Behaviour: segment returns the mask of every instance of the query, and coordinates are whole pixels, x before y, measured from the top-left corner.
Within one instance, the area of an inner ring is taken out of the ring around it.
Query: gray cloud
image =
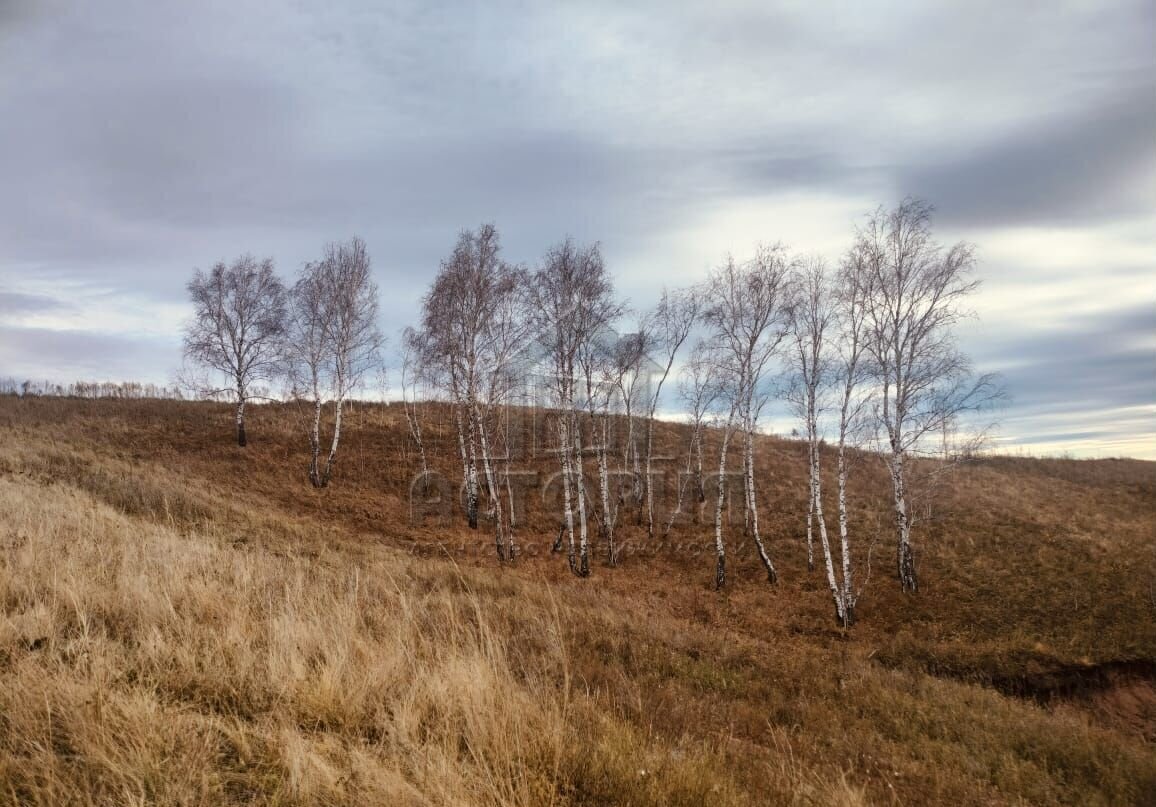
[[[181,301],[190,270],[245,252],[272,256],[286,276],[317,255],[325,241],[359,234],[368,241],[383,294],[383,322],[391,333],[412,320],[418,300],[460,228],[495,221],[512,261],[532,262],[564,234],[602,242],[610,263],[629,260],[633,272],[617,281],[642,303],[663,281],[701,274],[704,251],[745,253],[756,240],[782,238],[801,250],[813,248],[771,215],[811,197],[869,208],[908,193],[924,194],[939,207],[941,225],[963,227],[982,247],[984,230],[1018,223],[1089,229],[1153,215],[1150,187],[1156,157],[1156,60],[1150,40],[1155,8],[1145,0],[1092,7],[1076,2],[1043,7],[989,3],[846,8],[839,14],[751,2],[712,7],[598,2],[541,6],[505,0],[483,5],[345,0],[314,9],[244,0],[79,2],[0,0],[0,285],[0,312],[67,314],[42,295],[78,310],[104,292],[149,303]],[[1014,331],[982,360],[1018,366],[1008,375],[1022,412],[1066,404],[1101,407],[1150,395],[1142,380],[1146,348],[1117,350],[1117,331],[1088,323],[1044,339]],[[177,321],[167,341],[104,343],[101,333],[6,331],[0,364],[67,376],[132,355],[106,372],[162,379],[177,362]],[[819,236],[835,243],[852,222],[818,224]],[[1055,364],[1060,340],[1088,383],[1074,384],[1072,363]],[[731,210],[747,217],[742,228],[715,233]],[[710,242],[692,255],[680,253],[688,238]]]
[[[1156,175],[1156,83],[1149,80],[1131,92],[1106,104],[1069,115],[1037,120],[1006,138],[982,145],[967,154],[935,164],[899,169],[898,184],[907,193],[935,200],[943,222],[990,226],[1030,223],[1068,223],[1144,214],[1152,209],[1151,188]]]
[[[27,17],[31,10],[32,3],[28,0],[0,0],[0,34],[3,34],[3,27],[9,26],[22,19]]]
[[[91,331],[63,331],[39,328],[17,328],[0,326],[0,375],[58,382],[86,379],[110,380],[167,379],[171,362],[164,351],[173,349],[176,345],[140,340]]]
[[[989,367],[1006,367],[1004,375],[1012,405],[1007,409],[1007,430],[1017,443],[1032,444],[1084,440],[1125,443],[1156,440],[1156,425],[1147,417],[1120,419],[1112,410],[1156,405],[1156,307],[1139,305],[1118,312],[1074,318],[1063,327],[1025,334],[993,334],[972,350],[982,365]]]
[[[47,295],[0,291],[0,316],[10,316],[30,313],[57,312],[68,308],[67,304],[53,297]]]

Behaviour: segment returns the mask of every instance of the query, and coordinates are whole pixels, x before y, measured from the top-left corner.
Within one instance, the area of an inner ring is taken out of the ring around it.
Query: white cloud
[[[18,311],[4,317],[4,324],[10,327],[56,331],[88,331],[118,337],[134,337],[143,340],[157,339],[171,341],[179,337],[181,324],[191,312],[189,304],[166,302],[147,295],[133,294],[115,286],[88,283],[76,280],[41,280],[34,278],[4,284],[15,294],[33,295],[54,301],[56,305],[38,310]]]

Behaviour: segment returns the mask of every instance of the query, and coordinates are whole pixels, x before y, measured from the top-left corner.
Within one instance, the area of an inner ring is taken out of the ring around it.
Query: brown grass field
[[[629,511],[619,535],[630,544],[614,569],[595,552],[591,578],[577,580],[550,549],[557,518],[535,503],[517,532],[527,551],[514,564],[498,565],[489,531],[431,519],[411,526],[407,493],[416,463],[400,406],[356,405],[332,488],[316,492],[306,481],[306,440],[292,406],[253,407],[246,450],[232,445],[229,406],[165,401],[98,401],[2,396],[0,405],[0,805],[341,805],[1156,804],[1156,462],[981,458],[942,474],[941,491],[915,532],[922,591],[903,596],[894,577],[886,492],[878,460],[865,458],[853,486],[857,550],[877,547],[854,630],[838,630],[822,576],[805,570],[805,446],[771,437],[759,442],[762,516],[782,581],[770,587],[737,524],[731,526],[730,586],[715,592],[709,527],[687,523],[662,547],[646,544]],[[454,480],[454,459],[444,411],[432,406],[424,413],[435,464]],[[684,433],[670,424],[659,435],[663,451],[676,451]],[[548,457],[530,466],[552,471]]]

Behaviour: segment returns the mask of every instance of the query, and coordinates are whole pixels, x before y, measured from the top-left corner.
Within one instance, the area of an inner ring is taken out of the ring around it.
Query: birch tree
[[[420,358],[423,352],[420,334],[411,327],[406,327],[402,333],[401,340],[401,383],[402,403],[410,435],[418,452],[424,491],[429,478],[429,468],[418,406],[419,384],[422,373]]]
[[[854,566],[850,534],[850,519],[847,498],[847,483],[854,462],[847,449],[857,447],[862,442],[866,427],[865,418],[872,401],[872,393],[868,383],[871,369],[867,357],[865,308],[868,285],[865,277],[866,257],[860,248],[854,246],[847,254],[839,271],[832,299],[837,325],[834,352],[833,381],[838,391],[839,411],[836,470],[841,569],[842,576],[838,589],[834,591],[837,620],[847,629],[855,623],[855,610],[860,592],[854,588]]]
[[[186,287],[195,312],[184,328],[184,351],[186,358],[226,379],[228,385],[219,389],[206,384],[201,392],[208,395],[227,394],[235,400],[236,439],[239,446],[247,445],[244,416],[247,402],[254,397],[255,386],[262,381],[268,381],[277,376],[286,319],[287,293],[283,284],[274,272],[272,259],[257,260],[249,255],[243,255],[230,264],[218,262],[207,273],[197,269]]]
[[[306,264],[293,288],[293,303],[286,349],[296,390],[306,395],[311,405],[309,479],[316,488],[327,487],[332,477],[341,438],[345,405],[351,394],[360,387],[366,372],[379,365],[383,339],[377,325],[379,303],[376,284],[372,281],[370,260],[364,241],[355,237],[348,242],[327,244],[322,261]],[[321,461],[322,445],[321,428],[324,409],[328,403],[333,408],[333,428],[325,460]]]
[[[836,621],[846,629],[854,624],[859,591],[855,591],[849,510],[847,506],[847,484],[853,463],[847,448],[858,446],[864,434],[864,415],[871,396],[866,382],[869,365],[865,360],[865,311],[864,252],[853,248],[847,255],[833,282],[821,260],[811,260],[794,275],[791,319],[792,362],[794,371],[791,400],[806,428],[809,461],[807,526],[808,568],[813,568],[813,526],[817,526],[825,573],[835,609]],[[825,400],[832,394],[838,397],[838,422],[836,456],[839,543],[837,556],[830,540],[824,511],[820,444]]]
[[[924,201],[908,198],[891,210],[878,209],[858,234],[856,248],[862,252],[864,280],[867,290],[864,301],[866,343],[872,359],[879,392],[877,418],[886,446],[886,461],[892,484],[897,542],[896,565],[902,591],[915,592],[918,587],[914,552],[912,547],[907,464],[911,456],[920,453],[926,437],[938,434],[944,424],[993,400],[998,393],[993,375],[973,376],[969,359],[958,350],[951,328],[965,315],[962,301],[980,285],[971,276],[975,261],[973,246],[962,241],[946,248],[932,238],[932,207]]]
[[[664,289],[658,304],[647,318],[644,329],[650,336],[648,348],[655,354],[658,370],[647,386],[648,396],[646,415],[645,461],[642,477],[646,492],[647,536],[653,540],[655,531],[654,498],[652,478],[655,421],[663,387],[671,371],[678,353],[688,338],[698,318],[699,306],[697,295],[690,291],[669,291]]]
[[[635,394],[639,366],[645,354],[645,337],[641,332],[620,336],[604,330],[591,336],[578,351],[578,364],[584,395],[591,448],[598,463],[599,510],[595,511],[598,518],[600,536],[606,547],[606,561],[613,567],[617,562],[614,533],[622,497],[621,483],[613,504],[610,499],[609,461],[610,446],[613,442],[612,425],[612,406],[616,393],[621,393],[627,421],[627,455],[632,454],[633,433],[632,400]],[[621,316],[622,306],[613,303],[605,313],[609,321]]]
[[[310,444],[309,480],[314,487],[324,487],[327,481],[323,481],[320,462],[321,444],[321,424],[324,407],[331,395],[332,379],[331,344],[327,328],[329,314],[324,271],[320,264],[310,263],[304,266],[292,290],[291,299],[292,303],[285,348],[288,368],[294,396],[297,400],[308,401],[311,409],[308,429]]]
[[[777,573],[760,535],[758,517],[754,446],[758,417],[766,395],[764,387],[772,362],[785,336],[789,303],[787,281],[790,264],[784,246],[760,246],[752,259],[739,265],[732,257],[715,270],[703,288],[703,320],[708,332],[709,353],[717,367],[723,398],[727,403],[728,413],[723,427],[715,521],[716,565],[716,586],[725,585],[725,545],[722,532],[722,510],[728,449],[734,432],[741,431],[745,505],[753,540],[770,582],[777,582]]]
[[[626,432],[622,450],[622,472],[619,476],[617,502],[619,506],[625,503],[624,487],[627,476],[631,479],[630,493],[635,509],[636,523],[641,524],[645,481],[644,483],[638,445],[637,412],[645,406],[643,401],[647,379],[644,367],[648,360],[652,337],[644,321],[636,332],[623,336],[616,345],[614,352],[614,374],[616,387],[621,399]]]
[[[795,276],[791,324],[794,376],[792,401],[804,421],[809,451],[809,501],[807,522],[808,566],[813,569],[813,523],[817,526],[827,582],[833,598],[837,622],[844,627],[852,626],[857,595],[853,588],[853,562],[851,554],[846,493],[848,471],[847,442],[859,420],[864,400],[858,393],[861,374],[863,311],[861,286],[853,252],[840,273],[838,286],[833,286],[821,260],[811,260]],[[839,554],[837,559],[831,544],[823,505],[820,442],[821,432],[820,419],[827,393],[837,386],[840,400],[837,455]]]
[[[664,538],[668,535],[678,515],[682,514],[688,485],[691,489],[696,506],[706,501],[703,468],[703,437],[720,391],[714,367],[701,342],[695,348],[679,375],[679,397],[686,409],[689,419],[689,431],[686,470],[677,487],[675,504],[668,516],[663,533]]]
[[[788,397],[804,424],[804,432],[808,447],[808,505],[806,535],[808,571],[814,571],[814,529],[816,520],[828,555],[825,519],[822,506],[819,417],[828,378],[828,338],[835,313],[831,301],[825,267],[820,259],[813,259],[799,268],[792,282],[793,300],[791,318],[791,360],[793,376]]]
[[[499,400],[505,391],[508,359],[524,340],[524,320],[519,302],[524,295],[525,273],[501,259],[500,237],[494,224],[484,224],[475,231],[462,231],[450,257],[445,261],[423,301],[422,328],[423,362],[436,367],[446,381],[455,403],[455,416],[466,491],[467,520],[471,529],[478,528],[480,481],[484,480],[495,532],[495,548],[500,560],[507,557],[508,542],[498,481],[493,461],[492,438],[488,425],[488,405]]]
[[[510,439],[508,422],[498,423],[503,412],[508,413],[519,380],[515,370],[516,359],[524,351],[532,324],[529,316],[528,301],[529,276],[524,268],[499,262],[494,281],[490,287],[493,303],[489,316],[485,319],[481,344],[481,368],[482,389],[478,405],[479,430],[488,489],[492,504],[496,539],[499,543],[504,536],[505,546],[496,549],[500,560],[514,560],[517,551],[514,534],[515,522],[515,508],[510,480]],[[501,490],[503,478],[507,495],[507,512],[503,513]]]
[[[569,238],[548,250],[531,283],[531,310],[537,336],[545,356],[545,373],[551,397],[557,409],[558,450],[563,488],[562,531],[568,539],[568,562],[572,573],[582,577],[589,576],[589,546],[585,478],[579,416],[580,399],[577,387],[580,371],[579,361],[583,349],[611,324],[620,309],[613,296],[613,288],[597,244],[581,246]]]

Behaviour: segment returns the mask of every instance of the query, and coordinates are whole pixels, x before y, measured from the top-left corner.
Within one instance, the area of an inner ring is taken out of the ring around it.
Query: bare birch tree
[[[636,332],[624,335],[619,341],[614,351],[614,372],[617,388],[621,401],[626,433],[622,448],[622,466],[617,493],[618,506],[625,504],[625,479],[630,478],[630,497],[635,509],[636,523],[641,524],[645,482],[643,478],[642,465],[639,454],[637,412],[645,407],[648,355],[652,345],[652,335],[644,321]]]
[[[418,452],[424,491],[429,479],[429,469],[418,404],[419,384],[422,374],[420,358],[423,352],[420,334],[411,327],[406,327],[402,334],[401,341],[401,383],[402,403],[410,435]]]
[[[362,383],[365,373],[379,364],[383,340],[377,324],[379,302],[376,284],[372,281],[370,260],[364,241],[355,237],[348,242],[327,244],[322,261],[306,264],[293,288],[293,308],[286,348],[294,384],[297,394],[306,393],[311,404],[309,479],[315,487],[326,487],[331,480],[341,438],[345,405],[350,396]],[[332,403],[333,428],[328,453],[321,463],[321,427],[325,405]]]
[[[310,449],[309,478],[314,487],[324,487],[320,464],[321,440],[321,423],[325,404],[329,400],[332,381],[331,343],[327,330],[328,304],[322,266],[316,262],[304,266],[292,290],[292,302],[285,348],[287,365],[295,399],[308,401],[311,406],[309,431]]]
[[[854,589],[846,490],[849,462],[846,451],[848,439],[854,437],[865,399],[859,392],[862,376],[862,339],[863,321],[862,292],[855,255],[852,251],[838,277],[839,285],[833,287],[821,260],[813,259],[801,268],[795,277],[791,324],[794,373],[791,400],[804,422],[808,445],[809,469],[809,500],[807,524],[808,568],[813,569],[813,523],[817,525],[827,582],[833,598],[837,622],[844,627],[852,626],[857,593]],[[820,442],[822,432],[820,421],[827,395],[837,386],[840,398],[837,457],[839,545],[838,568],[829,536],[823,503]]]
[[[606,550],[608,565],[616,566],[618,554],[615,541],[615,531],[619,508],[623,501],[621,480],[612,502],[609,480],[609,460],[611,446],[614,440],[612,416],[617,395],[621,394],[621,401],[627,425],[627,444],[624,458],[633,455],[637,465],[636,452],[631,450],[634,439],[633,407],[636,402],[637,380],[646,349],[646,336],[640,332],[618,336],[607,329],[588,341],[588,346],[580,351],[580,365],[585,383],[590,433],[590,444],[597,457],[600,510],[598,514],[600,534]],[[612,320],[623,314],[623,306],[615,304],[605,313]]]
[[[613,296],[613,289],[597,244],[580,246],[569,238],[548,250],[531,283],[532,314],[537,335],[545,354],[546,371],[552,399],[557,408],[558,445],[563,487],[563,530],[568,540],[568,561],[572,573],[584,577],[589,575],[589,547],[585,480],[579,410],[582,403],[578,387],[581,354],[588,344],[609,327],[620,309]]]
[[[475,231],[462,231],[450,257],[443,264],[423,302],[422,331],[423,363],[437,367],[440,375],[446,380],[455,403],[459,447],[463,463],[468,526],[477,529],[480,481],[484,479],[495,531],[495,548],[500,559],[506,559],[513,546],[507,538],[498,478],[494,466],[488,414],[491,405],[500,401],[508,388],[508,361],[524,340],[525,327],[521,304],[525,287],[525,273],[500,259],[500,237],[494,224],[484,224]],[[483,471],[479,477],[479,460]]]
[[[862,250],[854,246],[848,253],[839,272],[832,299],[837,325],[832,373],[839,399],[839,417],[837,443],[837,494],[842,578],[838,589],[834,591],[837,618],[846,629],[853,625],[860,591],[854,588],[854,565],[850,534],[850,518],[847,497],[847,485],[854,462],[847,448],[857,448],[863,441],[866,429],[865,416],[872,402],[872,392],[868,384],[871,368],[867,357],[865,310],[867,286],[864,276],[866,264]]]
[[[585,411],[589,436],[588,444],[596,456],[599,494],[598,509],[592,511],[599,525],[599,536],[607,550],[607,560],[610,565],[615,564],[614,534],[617,506],[610,503],[608,461],[610,434],[610,407],[622,375],[616,372],[619,366],[617,344],[611,343],[606,334],[597,334],[580,345],[577,356],[579,376],[578,393]],[[583,450],[583,441],[579,440],[579,452]]]
[[[675,505],[669,513],[663,533],[664,538],[668,535],[678,515],[682,514],[688,485],[691,487],[696,506],[706,501],[703,468],[703,436],[720,391],[714,368],[701,343],[696,346],[679,376],[679,396],[689,415],[689,433],[685,475],[678,482]]]
[[[207,386],[200,392],[211,395],[226,393],[236,401],[235,421],[238,446],[247,445],[244,416],[246,403],[253,397],[255,384],[274,378],[278,372],[282,338],[285,328],[287,294],[284,286],[275,273],[271,258],[259,261],[245,254],[229,265],[219,261],[207,273],[197,269],[187,288],[194,310],[193,318],[185,325],[184,350],[186,358],[226,378],[228,386],[218,389]]]
[[[760,246],[752,259],[739,265],[732,257],[715,270],[703,288],[703,321],[707,328],[710,354],[717,368],[728,410],[720,453],[718,496],[715,523],[716,555],[716,586],[725,585],[725,546],[722,533],[722,499],[725,492],[725,474],[729,444],[735,430],[741,431],[746,512],[755,546],[771,583],[777,581],[777,573],[760,535],[755,481],[754,442],[759,414],[766,395],[764,387],[772,362],[785,336],[789,301],[787,279],[790,263],[782,245]]]
[[[496,541],[506,540],[504,548],[498,547],[499,560],[514,560],[517,551],[514,534],[515,522],[515,508],[510,480],[510,438],[507,421],[501,421],[503,412],[507,413],[520,380],[516,372],[517,358],[525,349],[532,324],[529,316],[528,301],[529,276],[524,268],[500,262],[496,271],[497,276],[490,288],[494,301],[489,316],[485,319],[481,344],[481,371],[482,389],[478,400],[479,436],[482,442],[483,460],[495,524]],[[503,512],[501,491],[503,479],[507,495],[508,519]]]
[[[650,334],[648,347],[659,363],[658,370],[647,386],[648,395],[646,417],[645,457],[643,477],[646,493],[647,536],[653,540],[655,531],[654,496],[652,481],[655,419],[663,387],[671,371],[678,353],[688,338],[698,318],[699,306],[697,295],[692,290],[672,292],[664,289],[658,304],[647,318],[643,329]]]
[[[973,376],[969,360],[958,350],[951,329],[965,314],[961,304],[979,285],[971,276],[975,256],[972,246],[962,241],[946,248],[933,239],[931,228],[932,206],[920,200],[907,198],[892,210],[877,209],[857,235],[857,244],[864,261],[866,335],[879,389],[877,416],[886,444],[886,460],[892,483],[897,541],[897,572],[902,590],[914,592],[918,587],[911,533],[912,522],[906,466],[909,458],[920,451],[926,437],[937,434],[946,423],[993,400],[998,393],[993,375]]]
[[[822,506],[819,417],[828,380],[829,362],[827,341],[835,314],[831,299],[825,267],[820,259],[812,259],[801,266],[792,279],[791,362],[793,373],[788,398],[802,420],[808,447],[808,506],[806,532],[808,571],[814,571],[814,528],[816,520],[824,542],[826,542],[826,525]]]

